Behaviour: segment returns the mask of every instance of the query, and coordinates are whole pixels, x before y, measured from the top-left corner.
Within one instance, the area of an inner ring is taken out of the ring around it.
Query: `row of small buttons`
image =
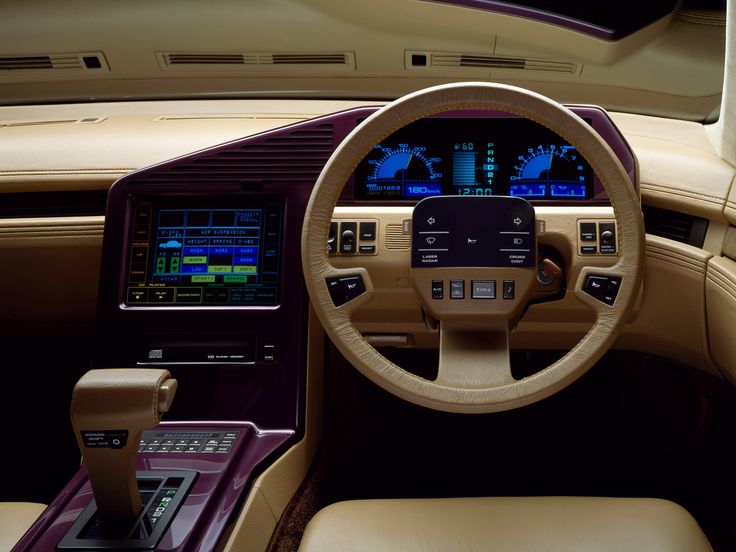
[[[496,280],[471,280],[471,295],[472,299],[496,299]],[[450,280],[450,299],[465,299],[465,280]],[[432,283],[431,293],[432,299],[439,300],[444,298],[444,280],[433,280]],[[515,298],[515,280],[503,280],[503,299],[511,300]]]
[[[235,441],[235,436],[231,437],[227,437],[220,439],[161,439],[141,440],[138,453],[213,453],[224,454],[230,452]]]

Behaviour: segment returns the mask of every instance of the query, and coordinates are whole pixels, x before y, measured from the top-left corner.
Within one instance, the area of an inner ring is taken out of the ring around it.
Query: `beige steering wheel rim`
[[[315,185],[307,208],[302,236],[302,260],[306,285],[314,308],[326,332],[347,360],[369,379],[393,394],[419,405],[450,412],[483,413],[516,408],[542,399],[560,390],[579,377],[598,361],[614,342],[638,293],[642,279],[645,235],[639,200],[622,165],[611,149],[589,125],[568,109],[539,94],[512,86],[487,83],[459,83],[439,86],[419,91],[403,97],[377,111],[356,128],[337,148],[326,164]],[[583,292],[582,285],[590,269],[582,269],[573,293],[596,313],[596,321],[588,332],[564,357],[540,372],[524,379],[498,386],[446,385],[415,376],[385,358],[363,338],[352,323],[351,316],[354,310],[371,299],[373,290],[368,273],[364,268],[337,269],[330,264],[326,249],[329,227],[338,198],[345,183],[359,162],[374,146],[396,130],[420,118],[460,109],[501,111],[530,119],[549,128],[575,147],[590,164],[607,192],[617,221],[620,256],[616,264],[608,269],[595,269],[595,274],[621,275],[622,281],[614,306],[606,305]],[[366,293],[340,307],[334,306],[326,285],[326,277],[360,273],[366,284]]]

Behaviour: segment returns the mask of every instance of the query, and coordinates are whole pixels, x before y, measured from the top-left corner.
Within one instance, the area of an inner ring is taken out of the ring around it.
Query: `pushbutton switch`
[[[473,299],[496,299],[496,281],[474,280],[472,283],[472,290],[471,295]]]
[[[433,280],[432,283],[431,293],[432,299],[438,300],[443,299],[444,289],[443,280]]]
[[[617,250],[616,245],[616,228],[614,222],[600,222],[598,226],[600,238],[600,254],[615,254]]]
[[[507,300],[511,300],[515,298],[515,280],[503,280],[503,299]]]
[[[327,250],[328,254],[332,255],[337,252],[337,236],[338,222],[331,222],[329,229],[328,239],[327,246]]]
[[[353,275],[355,276],[333,277],[326,279],[327,287],[334,305],[338,307],[346,303],[360,295],[366,291],[361,275]]]
[[[464,280],[450,280],[450,295],[451,299],[464,299]]]
[[[580,225],[580,240],[582,241],[595,242],[597,239],[596,222],[581,222]]]
[[[342,222],[340,228],[341,233],[340,236],[340,254],[354,254],[356,251],[356,229],[357,224],[354,222]]]
[[[360,228],[359,236],[361,241],[374,241],[376,238],[376,222],[360,222],[359,228]]]

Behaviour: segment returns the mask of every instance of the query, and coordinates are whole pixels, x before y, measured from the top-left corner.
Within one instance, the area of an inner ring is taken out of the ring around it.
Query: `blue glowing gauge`
[[[379,144],[374,147],[367,162],[372,169],[366,180],[366,190],[369,195],[380,193],[385,196],[422,197],[441,194],[441,186],[442,174],[435,169],[435,164],[441,162],[441,157],[429,157],[424,146],[410,146],[406,144],[400,144],[396,147],[386,147]]]
[[[516,174],[510,177],[509,190],[509,195],[527,197],[586,197],[587,181],[585,168],[586,164],[575,148],[569,145],[539,145],[535,148],[530,148],[523,154],[518,156],[517,163],[514,167]]]

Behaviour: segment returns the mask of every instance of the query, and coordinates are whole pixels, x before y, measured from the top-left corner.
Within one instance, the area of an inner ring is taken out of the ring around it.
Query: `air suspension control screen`
[[[126,306],[207,307],[230,306],[273,306],[279,303],[279,271],[283,218],[283,203],[279,198],[241,197],[219,201],[209,197],[139,198],[133,201],[128,252],[124,302]]]

